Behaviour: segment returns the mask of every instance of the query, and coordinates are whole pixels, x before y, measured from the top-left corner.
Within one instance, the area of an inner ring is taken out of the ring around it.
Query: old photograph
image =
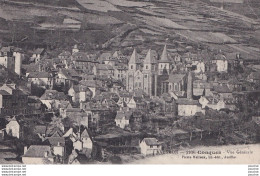
[[[52,165],[91,164],[194,164],[260,164],[260,0],[0,0],[0,164],[48,164]]]

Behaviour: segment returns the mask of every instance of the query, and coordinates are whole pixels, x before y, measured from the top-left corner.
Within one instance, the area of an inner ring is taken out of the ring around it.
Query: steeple
[[[159,75],[162,75],[163,73],[164,68],[166,71],[167,69],[168,75],[170,72],[170,61],[168,59],[167,52],[167,48],[165,44],[160,60],[157,62],[159,63],[158,66],[158,71]]]
[[[152,49],[149,49],[144,60],[144,64],[151,64],[152,63],[151,50]]]
[[[138,56],[136,50],[135,48],[131,56],[128,64],[136,64],[137,62]]]
[[[162,58],[158,61],[161,63],[169,63],[169,62],[167,54],[167,47],[165,44],[161,57]]]
[[[111,55],[115,58],[119,57],[119,55],[118,51],[115,51],[113,55]]]

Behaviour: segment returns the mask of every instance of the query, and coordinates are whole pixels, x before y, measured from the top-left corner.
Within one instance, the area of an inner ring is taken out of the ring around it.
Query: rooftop
[[[52,155],[50,146],[42,145],[31,145],[28,149],[26,153],[22,156],[24,157],[28,157],[43,158],[45,157],[45,152],[47,152],[47,157],[53,157],[53,155]]]

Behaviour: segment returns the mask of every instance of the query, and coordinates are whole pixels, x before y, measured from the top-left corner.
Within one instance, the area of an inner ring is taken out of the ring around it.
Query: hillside
[[[42,1],[36,0],[5,0],[0,3],[0,38],[4,45],[12,44],[25,48],[45,47],[50,49],[65,48],[76,43],[83,43],[82,47],[87,50],[109,50],[122,49],[131,52],[133,45],[139,49],[147,48],[160,49],[167,39],[169,47],[181,51],[191,45],[194,49],[201,48],[208,48],[230,52],[240,52],[250,58],[254,59],[259,58],[260,52],[260,38],[259,34],[260,30],[259,19],[255,17],[254,11],[248,11],[248,4],[238,4],[236,9],[231,9],[225,8],[222,10],[207,0],[156,0],[144,1],[122,0],[82,0],[50,1],[46,0]],[[252,8],[260,8],[260,4],[251,0],[250,1]],[[66,23],[63,21],[71,21]]]

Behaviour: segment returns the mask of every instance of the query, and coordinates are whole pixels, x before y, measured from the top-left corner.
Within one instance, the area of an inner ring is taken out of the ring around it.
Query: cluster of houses
[[[35,50],[27,63],[22,65],[23,55],[20,49],[12,47],[2,47],[0,55],[0,64],[11,70],[20,76],[25,76],[27,83],[26,91],[20,85],[4,83],[0,88],[0,117],[7,120],[6,125],[0,130],[1,140],[8,136],[14,138],[23,139],[25,135],[22,117],[30,118],[51,115],[60,120],[54,129],[52,122],[46,122],[42,124],[34,124],[33,132],[41,141],[29,146],[24,146],[23,163],[28,164],[63,163],[75,164],[82,163],[82,156],[86,160],[100,155],[104,156],[104,150],[116,153],[140,153],[146,155],[154,155],[162,152],[162,143],[153,137],[139,135],[143,124],[150,124],[151,128],[160,128],[160,124],[168,124],[170,119],[203,115],[207,108],[219,111],[222,110],[237,111],[238,95],[253,89],[252,86],[246,86],[245,81],[254,84],[259,84],[259,70],[254,71],[248,75],[248,80],[238,79],[230,79],[224,80],[217,76],[228,73],[239,67],[245,67],[240,54],[235,53],[227,54],[219,53],[212,55],[203,51],[195,54],[190,52],[185,53],[169,52],[165,44],[160,56],[155,50],[147,50],[139,54],[135,48],[129,58],[118,51],[112,53],[92,54],[80,51],[76,44],[71,51],[63,51],[55,58],[50,58],[46,50],[39,48]],[[105,133],[103,128],[112,123],[113,129]],[[188,134],[184,131],[177,130],[177,134]],[[23,67],[24,73],[20,72]]]

